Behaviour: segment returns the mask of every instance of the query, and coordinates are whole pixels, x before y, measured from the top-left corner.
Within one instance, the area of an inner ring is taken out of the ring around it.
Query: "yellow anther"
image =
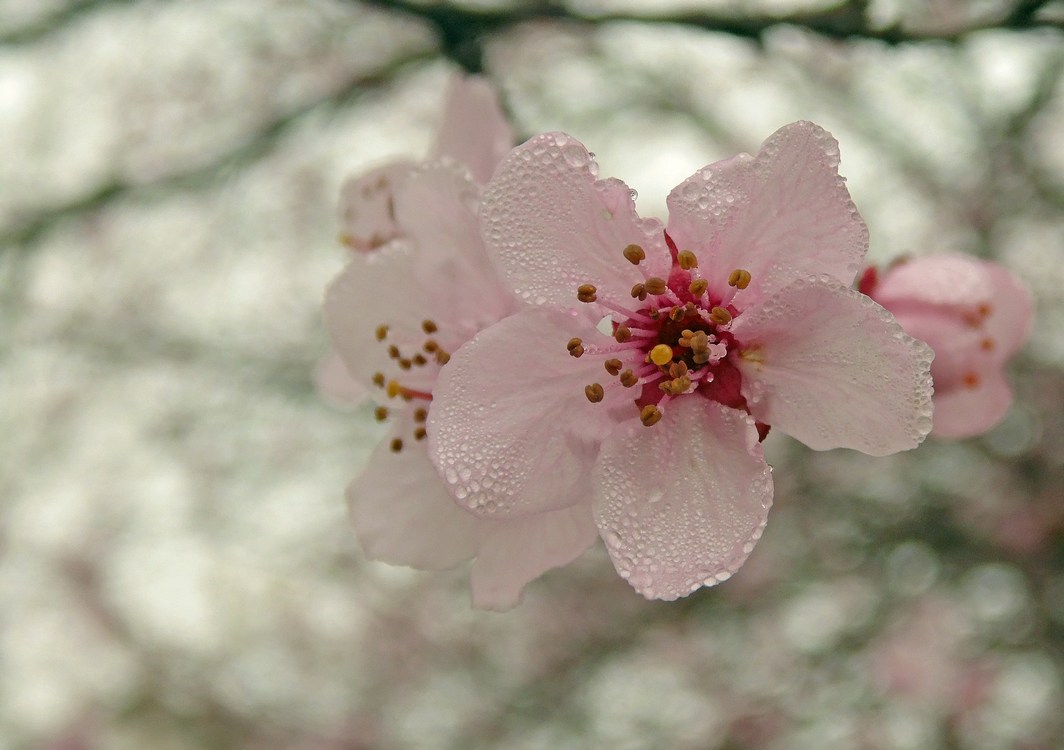
[[[614,333],[614,338],[618,343],[622,343],[626,342],[632,338],[631,329],[624,325],[619,325]]]
[[[660,411],[656,406],[647,404],[649,405],[644,406],[640,415],[640,419],[643,425],[648,427],[653,425],[660,421],[662,415]]]
[[[401,451],[403,447],[403,441],[398,438],[394,438],[390,444],[390,448],[392,451],[397,453]]]
[[[722,307],[717,306],[712,308],[710,315],[710,318],[712,322],[718,325],[724,325],[728,323],[732,320],[732,316],[728,310]]]
[[[376,371],[372,377],[372,381],[376,386],[380,387],[384,387],[386,382],[384,374]]]
[[[687,315],[687,311],[684,307],[676,306],[669,311],[668,317],[674,322],[679,322]]]
[[[390,380],[387,384],[386,392],[389,398],[394,398],[403,392],[402,386],[395,380]]]
[[[704,279],[694,279],[689,286],[689,292],[696,297],[701,297],[708,290],[708,281]]]
[[[669,376],[672,378],[679,378],[685,376],[688,372],[688,366],[683,360],[672,363],[669,367]]]
[[[419,408],[414,411],[413,416],[414,421],[419,423],[423,423],[427,418],[427,410],[424,408]]]
[[[413,435],[416,441],[421,441],[426,437],[427,433],[426,429],[423,427],[419,427],[414,430]]]
[[[626,389],[634,386],[639,382],[639,378],[629,369],[620,374],[619,379],[621,383]]]
[[[388,334],[389,330],[389,326],[382,324],[377,327],[375,331],[375,336],[377,341],[383,341]]]
[[[422,323],[422,329],[426,334],[430,334],[434,333],[438,331],[438,326],[434,321],[430,320],[424,320]]]
[[[604,361],[604,366],[607,372],[612,376],[617,376],[621,369],[622,365],[621,360],[614,358]]]
[[[698,263],[697,256],[691,251],[686,250],[678,252],[677,261],[681,269],[688,270],[698,267]]]
[[[735,269],[730,273],[728,281],[729,285],[742,290],[747,288],[751,280],[751,276],[750,272],[744,269]]]
[[[671,362],[673,356],[673,352],[671,347],[665,344],[658,344],[652,348],[649,354],[651,361],[658,366],[663,366]]]
[[[389,411],[387,407],[379,406],[375,408],[374,414],[376,421],[385,421],[389,415]]]
[[[665,280],[658,277],[649,277],[646,281],[644,286],[649,295],[663,295],[668,287]]]
[[[631,290],[631,296],[642,301],[646,299],[647,295],[647,291],[645,285],[642,283],[636,283]]]
[[[670,395],[675,396],[683,394],[690,388],[691,384],[690,378],[686,376],[679,377],[659,383],[659,388],[664,392]]]
[[[585,387],[585,395],[591,403],[597,403],[602,401],[604,396],[604,389],[599,383],[592,383]]]
[[[642,247],[636,244],[630,244],[624,249],[623,253],[625,258],[634,265],[638,265],[646,256],[645,252]]]
[[[596,301],[597,297],[597,290],[595,286],[591,284],[581,284],[577,290],[577,298],[580,302],[589,303]]]
[[[571,356],[578,358],[584,353],[584,348],[582,345],[582,339],[575,337],[570,339],[567,345],[567,349]]]

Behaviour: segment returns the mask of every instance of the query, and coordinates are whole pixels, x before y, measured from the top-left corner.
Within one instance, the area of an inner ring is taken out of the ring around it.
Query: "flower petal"
[[[367,389],[364,384],[352,378],[341,358],[335,351],[329,351],[322,359],[317,366],[314,377],[317,389],[324,397],[335,405],[348,406],[360,403],[367,396]]]
[[[1000,345],[995,351],[997,359],[1003,362],[1014,354],[1023,346],[1030,334],[1033,326],[1034,310],[1032,295],[1027,285],[1008,269],[998,264],[986,262],[987,272],[993,288],[992,310],[986,322],[987,333]]]
[[[431,299],[432,314],[447,321],[449,331],[457,340],[457,344],[464,343],[479,330],[516,310],[517,303],[495,271],[481,239],[477,215],[478,187],[464,171],[452,163],[427,162],[413,172],[394,195],[397,221],[416,249],[416,263],[412,272],[417,285],[410,284],[410,293],[393,301],[393,305],[401,303],[413,293],[423,299]]]
[[[671,261],[659,221],[638,218],[629,187],[619,180],[596,180],[597,166],[584,145],[562,133],[549,133],[537,136],[508,153],[485,189],[481,210],[486,245],[513,291],[530,304],[567,308],[577,307],[576,290],[581,284],[592,283],[603,292],[626,297],[633,284],[645,280],[642,272],[623,258],[623,250],[631,243],[642,245],[648,257],[642,263],[648,274],[666,277]]]
[[[772,501],[773,487],[770,469],[764,460],[753,420],[741,412],[699,397],[683,397],[671,403],[660,422],[649,429],[633,419],[618,427],[605,442],[593,474],[595,489],[593,511],[608,551],[619,574],[646,598],[672,600],[729,578],[747,558],[762,533]]]
[[[495,90],[483,77],[456,75],[450,83],[446,99],[444,114],[434,151],[435,156],[449,156],[467,167],[478,184],[486,184],[497,165],[513,145],[513,131],[501,109]]]
[[[368,559],[429,570],[445,569],[473,556],[477,542],[477,518],[457,507],[429,460],[423,443],[417,443],[410,439],[413,424],[408,415],[400,415],[393,433],[375,449],[362,473],[348,486],[347,493],[350,517],[358,539]],[[392,452],[390,445],[392,437],[403,439],[405,444],[400,453]]]
[[[552,568],[564,566],[584,553],[598,538],[598,531],[593,520],[589,502],[580,502],[566,509],[506,519],[480,521],[480,539],[476,559],[471,570],[472,599],[476,607],[494,610],[509,610],[520,602],[524,586]]]
[[[725,284],[731,271],[740,267],[752,273],[750,285],[734,297],[740,309],[765,299],[797,278],[826,273],[847,285],[852,281],[868,248],[868,231],[838,173],[839,155],[837,142],[829,133],[809,122],[796,122],[780,129],[763,143],[756,157],[744,155],[706,166],[672,191],[667,199],[670,215],[668,230],[680,250],[691,249],[700,257],[702,275],[709,281],[711,294],[719,297],[729,290]]]
[[[548,309],[527,309],[486,329],[454,354],[440,373],[428,422],[430,456],[460,504],[481,516],[497,518],[566,508],[590,496],[590,468],[597,454],[598,442],[609,430],[613,422],[607,404],[589,404],[584,392],[585,385],[603,377],[602,360],[586,356],[577,360],[568,355],[566,343],[573,335],[596,336],[596,330],[582,318]]]
[[[796,281],[764,303],[748,310],[736,319],[731,330],[743,347],[736,362],[743,376],[742,392],[754,417],[777,428],[817,450],[848,446],[871,455],[885,455],[917,446],[931,429],[931,348],[905,333],[890,313],[869,298],[826,277]]]
[[[394,191],[416,167],[412,162],[398,161],[386,164],[358,177],[347,180],[340,189],[339,211],[344,243],[361,252],[372,251],[401,236],[401,230],[395,221],[394,208]]]
[[[978,383],[971,387],[960,385],[944,390],[936,390],[933,435],[938,438],[959,439],[977,436],[988,431],[1003,419],[1012,402],[1012,392],[999,369],[989,369],[980,373]]]
[[[985,262],[969,256],[949,254],[940,254],[899,262],[883,274],[874,289],[873,296],[880,304],[894,311],[895,305],[921,305],[955,307],[960,310],[973,309],[982,303],[991,301],[994,294],[993,284]]]

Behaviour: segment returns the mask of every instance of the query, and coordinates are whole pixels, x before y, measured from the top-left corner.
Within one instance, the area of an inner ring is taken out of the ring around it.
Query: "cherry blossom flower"
[[[510,286],[529,307],[480,333],[455,353],[436,385],[428,427],[430,454],[459,504],[482,518],[519,518],[591,504],[596,524],[618,573],[647,598],[674,599],[730,577],[748,556],[764,528],[774,487],[759,441],[771,424],[816,449],[848,447],[879,456],[917,446],[931,428],[931,350],[907,335],[884,308],[849,287],[867,249],[867,231],[837,172],[838,146],[828,132],[801,121],[783,128],[765,142],[757,156],[742,155],[703,168],[670,193],[668,231],[656,220],[637,217],[630,189],[617,179],[598,180],[595,160],[582,144],[561,132],[538,136],[509,153],[486,188],[481,208],[485,243]]]
[[[1003,375],[1003,366],[1027,340],[1034,320],[1031,293],[1017,277],[999,264],[963,255],[941,254],[897,263],[880,276],[871,268],[863,274],[859,288],[893,313],[906,332],[928,343],[936,354],[932,369],[935,411],[933,435],[943,438],[964,438],[983,434],[1002,420],[1012,401],[1012,393]]]
[[[447,161],[423,165],[394,189],[395,221],[404,236],[373,253],[355,255],[327,290],[324,309],[327,328],[336,349],[354,380],[364,384],[378,403],[376,416],[390,425],[388,435],[347,490],[351,519],[365,554],[372,559],[429,570],[446,569],[475,556],[470,576],[475,605],[502,610],[518,603],[524,585],[550,568],[568,563],[586,550],[597,538],[589,504],[513,519],[481,519],[458,507],[427,457],[424,424],[433,410],[433,392],[451,354],[482,329],[516,310],[519,305],[494,272],[480,236],[477,215],[478,186],[464,170]]]
[[[513,144],[512,128],[506,119],[494,90],[488,82],[481,77],[456,75],[450,81],[446,96],[442,121],[432,152],[433,156],[450,158],[468,168],[473,179],[481,185],[487,182],[498,163]],[[395,191],[418,167],[413,160],[396,160],[347,180],[342,187],[339,203],[342,242],[356,252],[372,252],[405,235],[395,215]],[[365,387],[350,378],[341,358],[334,352],[329,352],[317,368],[314,379],[320,393],[337,405],[358,404],[366,395]]]

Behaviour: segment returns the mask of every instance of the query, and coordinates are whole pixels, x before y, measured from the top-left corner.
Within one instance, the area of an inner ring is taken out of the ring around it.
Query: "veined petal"
[[[409,439],[413,426],[408,416],[401,414],[391,435],[374,450],[364,470],[348,487],[347,494],[350,516],[357,537],[366,556],[371,559],[428,570],[446,569],[474,555],[477,543],[477,519],[455,505],[447,489],[430,463],[424,444]],[[390,446],[392,437],[398,437],[406,443],[401,451],[395,453]]]
[[[867,297],[827,277],[795,281],[771,299],[744,312],[733,324],[732,332],[743,347],[736,362],[743,376],[742,392],[754,417],[818,450],[840,447],[854,448],[870,455],[885,455],[917,446],[931,430],[931,348],[905,333],[890,313]]]
[[[960,383],[953,388],[936,390],[933,435],[938,438],[961,439],[976,436],[988,431],[1004,418],[1012,402],[1012,393],[999,368],[992,368],[980,372],[978,383],[970,388]]]
[[[739,411],[705,399],[683,397],[670,404],[661,422],[648,429],[633,419],[620,426],[605,441],[593,474],[595,489],[593,508],[596,522],[616,569],[638,592],[650,599],[672,600],[727,579],[744,563],[762,533],[773,496],[772,472],[764,460],[753,420]]]
[[[589,357],[574,360],[565,348],[572,336],[599,336],[584,318],[546,309],[526,309],[484,330],[455,353],[440,374],[428,420],[429,450],[433,460],[460,505],[484,517],[498,518],[561,509],[587,499],[591,492],[590,468],[596,456],[599,442],[613,424],[607,404],[589,404],[583,389],[590,381],[603,379],[602,360]]]
[[[518,305],[495,271],[481,239],[477,211],[479,188],[464,171],[452,162],[427,162],[414,171],[395,192],[396,219],[416,250],[416,259],[409,291],[423,298],[430,297],[433,314],[448,322],[448,331],[463,343],[479,330],[516,310]],[[408,297],[399,297],[392,304],[402,304]]]
[[[623,251],[630,244],[639,244],[647,253],[642,265],[648,275],[666,275],[671,261],[658,220],[638,218],[629,188],[619,180],[596,180],[597,164],[583,145],[564,133],[549,133],[537,136],[508,153],[485,189],[481,209],[485,242],[512,290],[529,304],[566,308],[579,307],[575,292],[580,285],[590,283],[601,289],[627,290],[645,278],[643,273],[624,259]]]
[[[479,184],[486,184],[497,165],[513,145],[513,131],[500,107],[497,95],[492,86],[483,77],[455,75],[449,84],[443,118],[434,151],[434,155],[449,157],[465,165]]]
[[[383,165],[364,174],[346,181],[340,189],[339,209],[343,241],[353,249],[364,252],[375,250],[401,236],[402,232],[395,220],[394,207],[394,194],[396,187],[403,182],[415,167],[413,162],[397,161]]]
[[[568,508],[514,518],[480,521],[480,538],[476,559],[471,570],[472,603],[479,608],[495,610],[508,610],[520,602],[524,586],[552,568],[564,566],[584,553],[598,538],[598,531],[592,518],[589,502],[580,502]]]
[[[796,122],[780,129],[763,143],[756,157],[744,155],[704,167],[673,190],[667,199],[670,212],[668,230],[680,250],[693,250],[700,258],[702,275],[709,281],[711,294],[724,296],[730,271],[743,268],[752,274],[749,286],[734,295],[740,309],[763,300],[796,279],[824,273],[847,285],[852,281],[868,248],[868,231],[838,173],[839,154],[837,141],[827,132],[810,122]]]

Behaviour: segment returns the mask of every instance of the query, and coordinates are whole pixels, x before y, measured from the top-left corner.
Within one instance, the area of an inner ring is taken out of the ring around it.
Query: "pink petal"
[[[766,302],[747,310],[734,321],[732,330],[743,350],[736,360],[743,377],[742,391],[754,416],[819,451],[843,446],[872,455],[885,455],[917,446],[931,429],[931,350],[927,345],[908,336],[888,312],[867,297],[826,277],[796,281]]]
[[[671,261],[658,220],[638,218],[629,188],[620,180],[596,180],[597,164],[582,144],[561,132],[538,135],[509,153],[485,188],[481,211],[485,241],[511,288],[527,303],[565,308],[578,306],[576,291],[581,284],[592,283],[600,289],[626,298],[631,287],[645,277],[623,257],[623,250],[630,244],[642,245],[648,257],[643,264],[649,274],[666,277]]]
[[[520,602],[524,586],[550,569],[566,565],[584,553],[598,538],[598,531],[593,520],[589,502],[582,502],[565,509],[507,519],[481,520],[480,539],[476,559],[471,570],[471,578],[473,602],[476,607],[495,610],[508,610]]]
[[[375,373],[394,373],[396,364],[388,355],[387,347],[390,341],[416,341],[423,338],[421,322],[437,313],[428,292],[412,282],[415,272],[415,253],[408,245],[394,243],[372,254],[355,256],[327,288],[324,303],[325,324],[335,349],[342,359],[352,377],[367,385]],[[435,377],[435,371],[427,368],[415,368],[404,374],[403,386],[430,390]],[[379,325],[389,326],[389,340],[379,341],[375,336]]]
[[[830,134],[810,122],[796,122],[780,129],[763,143],[756,158],[745,155],[705,167],[674,189],[667,198],[670,214],[668,230],[680,250],[692,250],[699,256],[701,273],[710,283],[710,289],[718,298],[726,292],[729,272],[740,267],[752,273],[751,285],[734,296],[740,309],[767,298],[795,279],[824,273],[847,285],[852,281],[868,248],[868,231],[838,173],[838,144]]]
[[[976,436],[986,432],[998,424],[1004,417],[1012,402],[1012,392],[999,369],[989,369],[979,373],[978,385],[974,387],[957,386],[952,388],[936,390],[934,401],[935,406],[933,435],[938,438],[959,439]]]
[[[330,351],[320,362],[315,372],[315,384],[318,390],[326,399],[339,406],[349,406],[360,403],[366,396],[368,392],[366,386],[352,377],[345,366],[341,357],[334,351]]]
[[[395,221],[394,208],[394,192],[414,168],[413,162],[399,161],[383,165],[361,176],[347,180],[340,189],[339,212],[344,242],[356,250],[365,252],[375,250],[392,240],[400,237],[402,233]]]
[[[446,320],[452,333],[462,343],[472,337],[477,331],[516,310],[517,303],[495,271],[481,239],[477,211],[479,189],[463,171],[452,164],[429,162],[415,170],[395,193],[396,220],[416,249],[416,262],[412,279],[408,280],[408,294],[393,301],[393,305],[409,302],[420,305],[429,300],[433,315]]]
[[[461,505],[482,516],[496,518],[567,508],[591,496],[590,470],[598,451],[598,442],[613,424],[606,403],[590,404],[583,393],[587,384],[605,379],[601,360],[587,355],[577,360],[568,355],[566,344],[572,336],[592,337],[599,334],[583,319],[547,309],[528,309],[489,327],[456,352],[440,374],[428,422],[430,456]]]
[[[512,129],[500,107],[497,95],[491,85],[481,77],[456,75],[449,84],[443,119],[434,151],[435,155],[449,157],[468,167],[474,179],[480,184],[486,184],[497,165],[514,144]]]
[[[1033,327],[1034,309],[1031,292],[1024,282],[1006,268],[996,263],[986,262],[987,271],[993,290],[992,310],[986,322],[987,332],[999,345],[995,352],[1000,361],[1006,360],[1018,351],[1026,341]]]
[[[594,515],[617,572],[646,598],[672,600],[729,578],[741,566],[762,534],[774,493],[770,469],[764,460],[753,420],[741,412],[704,399],[688,397],[671,402],[660,423],[648,429],[634,419],[618,427],[605,442],[594,472]]]
[[[993,296],[993,284],[984,262],[972,257],[960,255],[941,254],[900,262],[882,275],[874,290],[873,297],[881,304],[889,309],[894,310],[896,304],[946,306],[967,309],[977,307],[980,303],[990,301]]]
[[[362,473],[348,486],[347,493],[350,515],[356,535],[368,559],[429,570],[445,569],[473,556],[477,542],[477,519],[456,506],[429,460],[424,444],[411,440],[413,425],[408,415],[401,415],[392,434],[375,449]],[[390,449],[392,437],[400,437],[406,445],[398,454]]]

